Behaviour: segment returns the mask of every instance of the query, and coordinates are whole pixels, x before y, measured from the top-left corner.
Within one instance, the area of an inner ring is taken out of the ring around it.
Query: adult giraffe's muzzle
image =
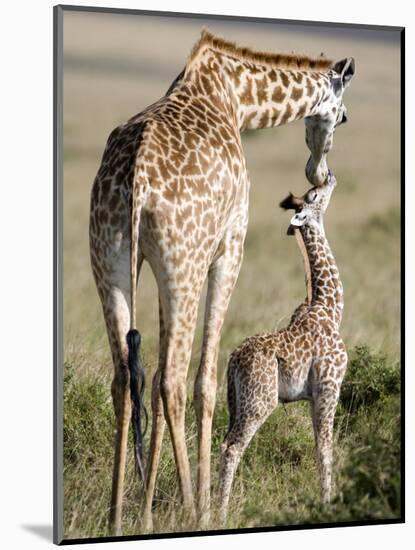
[[[325,184],[327,180],[329,174],[329,170],[327,164],[327,155],[323,153],[318,159],[317,162],[311,154],[306,165],[305,172],[307,179],[311,185],[316,186],[321,186]]]

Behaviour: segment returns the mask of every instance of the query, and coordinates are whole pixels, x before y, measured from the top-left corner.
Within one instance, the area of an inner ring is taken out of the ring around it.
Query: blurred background
[[[340,270],[345,292],[345,305],[342,333],[348,349],[366,349],[372,359],[381,357],[395,364],[400,357],[400,37],[397,31],[341,29],[321,24],[317,26],[269,22],[256,23],[227,20],[140,15],[106,14],[64,11],[64,334],[65,382],[65,528],[67,537],[104,535],[112,466],[111,450],[113,421],[110,393],[112,366],[102,314],[90,267],[88,244],[88,224],[90,191],[110,130],[161,97],[182,68],[203,27],[218,35],[252,49],[319,56],[321,52],[335,61],[351,55],[356,59],[356,74],[345,96],[349,122],[337,130],[329,163],[339,182],[325,217],[326,231]],[[223,414],[223,427],[218,436],[218,446],[226,425],[225,396],[225,373],[228,354],[248,335],[284,327],[295,307],[304,299],[305,291],[302,260],[295,240],[286,236],[290,215],[279,210],[278,203],[290,191],[301,195],[308,187],[303,171],[309,154],[305,144],[303,120],[279,128],[245,133],[242,137],[251,181],[250,218],[244,261],[224,326],[220,352],[218,405]],[[157,287],[147,264],[143,264],[138,289],[137,326],[141,333],[148,381],[157,363],[158,339]],[[236,483],[241,492],[240,506],[231,517],[232,527],[276,523],[276,519],[266,515],[261,518],[244,505],[249,494],[242,468]],[[168,507],[177,497],[169,443],[161,477],[166,489],[161,498],[169,511],[157,528],[167,531],[174,524],[174,506]],[[304,421],[304,437],[312,448],[312,436],[308,424],[308,413],[301,404],[293,406],[296,427]],[[189,396],[192,392],[193,374],[200,357],[202,316],[200,315],[189,380]],[[126,506],[128,532],[139,532],[134,520],[138,508]],[[133,499],[137,497],[131,462],[127,488]],[[189,412],[189,433],[193,434],[194,418]],[[278,505],[282,511],[292,506],[283,500]],[[313,469],[311,458],[302,475]],[[98,458],[97,449],[101,443],[106,446]],[[194,434],[189,436],[189,446],[194,444]],[[298,523],[305,517],[298,512]]]

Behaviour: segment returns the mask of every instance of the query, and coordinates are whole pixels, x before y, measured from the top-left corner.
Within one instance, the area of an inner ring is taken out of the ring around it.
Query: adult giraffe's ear
[[[304,200],[302,198],[296,197],[291,193],[289,193],[289,195],[279,203],[279,206],[285,210],[293,209],[294,210],[298,210],[302,208],[304,204]]]
[[[344,89],[348,86],[351,80],[355,73],[355,63],[354,58],[350,57],[337,62],[333,67],[333,70],[340,75],[341,81]]]

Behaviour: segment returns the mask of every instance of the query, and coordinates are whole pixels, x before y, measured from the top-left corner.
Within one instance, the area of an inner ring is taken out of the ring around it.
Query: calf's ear
[[[307,222],[308,218],[308,217],[307,213],[303,211],[304,212],[297,213],[292,217],[290,222],[291,226],[297,227],[301,227],[302,226]]]
[[[296,197],[291,193],[289,193],[289,195],[279,203],[279,206],[285,210],[293,209],[294,210],[298,210],[303,207],[304,201],[302,198]]]

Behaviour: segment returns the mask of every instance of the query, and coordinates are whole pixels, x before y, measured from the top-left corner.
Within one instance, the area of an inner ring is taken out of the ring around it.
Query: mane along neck
[[[235,122],[239,130],[270,128],[307,117],[317,113],[328,92],[331,85],[329,72],[332,66],[332,61],[325,58],[314,59],[304,56],[266,53],[239,47],[232,43],[204,32],[194,47],[184,70],[184,81],[191,81],[203,98],[209,99],[217,96],[223,104],[227,103],[235,118]]]
[[[327,73],[333,66],[333,61],[322,56],[318,58],[312,58],[307,56],[292,54],[283,54],[257,51],[247,47],[242,47],[238,46],[234,43],[213,35],[204,29],[200,38],[193,48],[187,62],[185,72],[193,68],[204,52],[209,49],[215,52],[232,57],[240,61],[267,66],[276,69],[286,69]]]

